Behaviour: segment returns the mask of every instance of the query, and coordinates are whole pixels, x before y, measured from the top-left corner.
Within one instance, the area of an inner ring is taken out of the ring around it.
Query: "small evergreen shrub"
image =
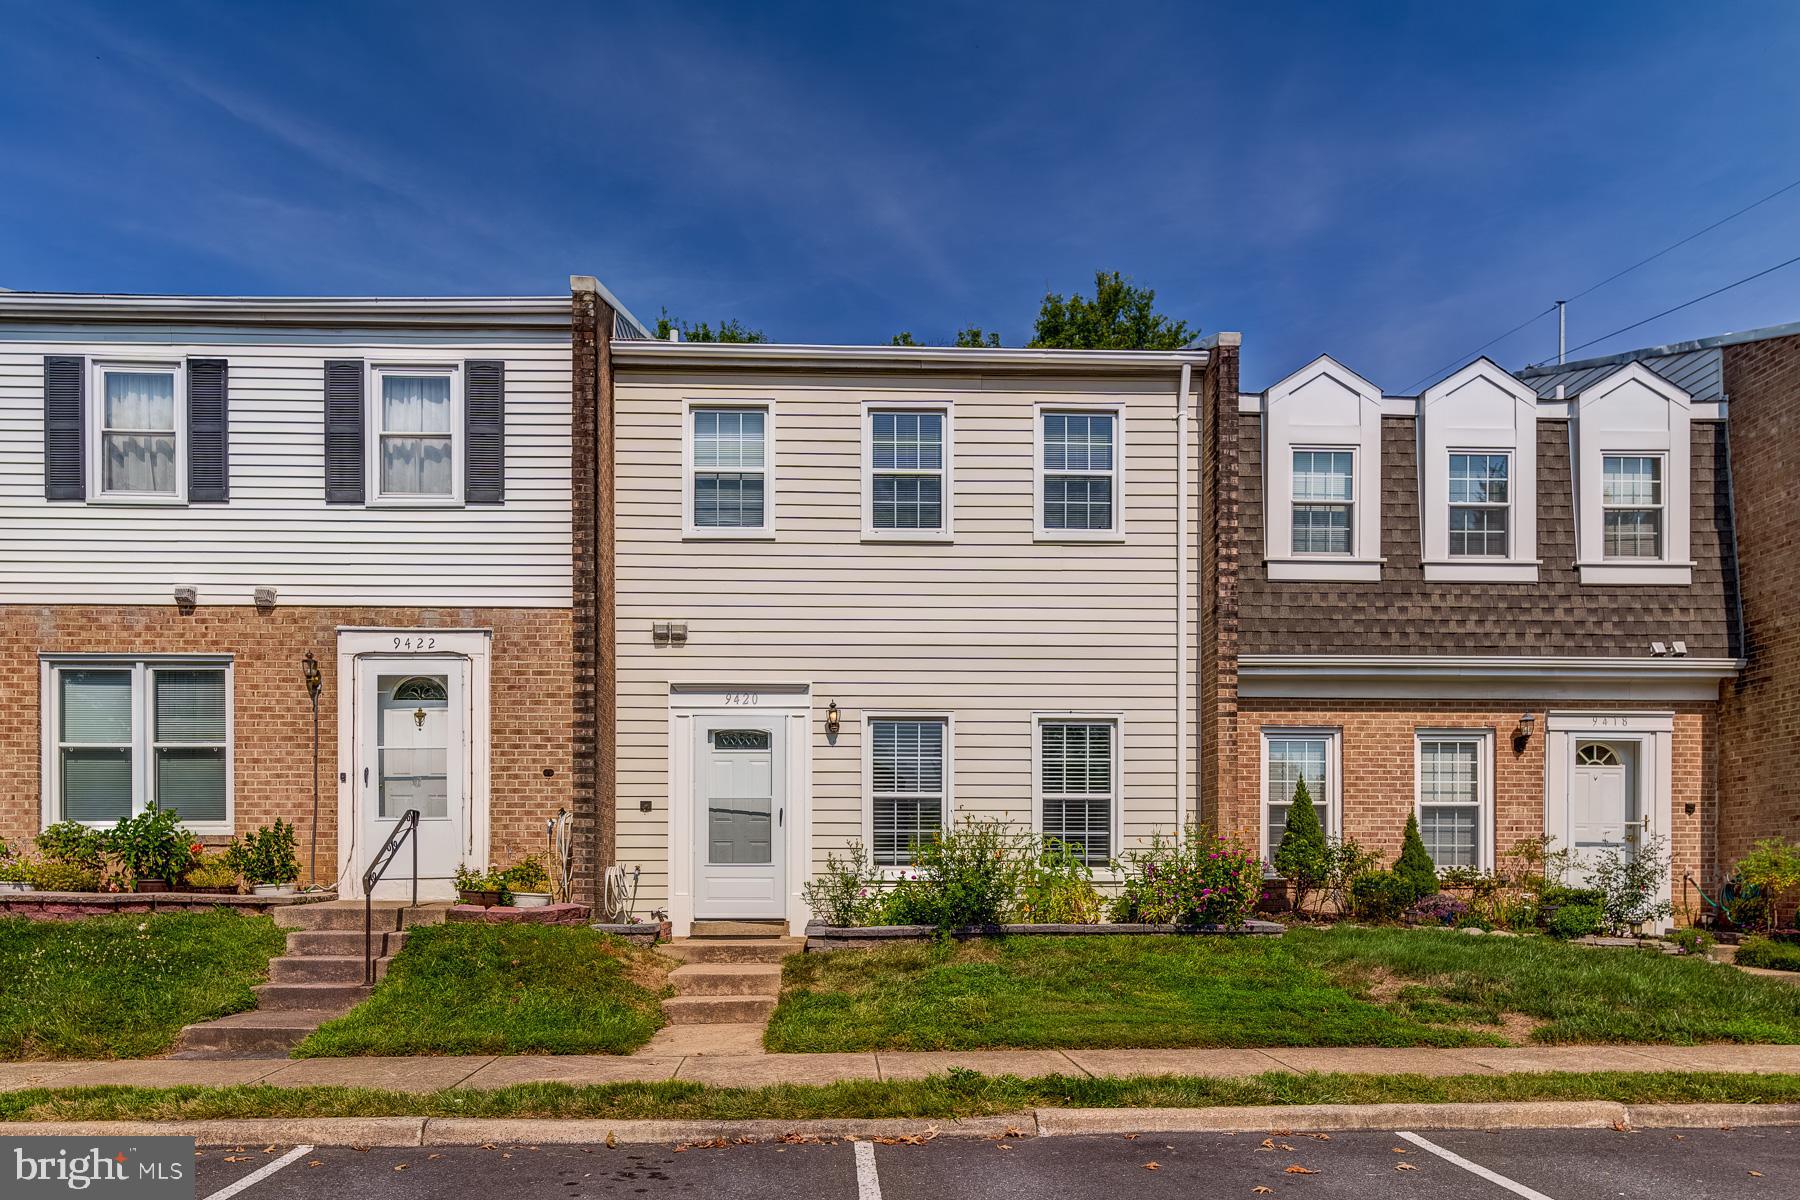
[[[1546,920],[1546,929],[1552,937],[1567,940],[1601,933],[1605,926],[1605,915],[1601,905],[1590,903],[1577,903],[1561,905]]]
[[[1351,882],[1350,901],[1353,915],[1360,920],[1381,923],[1398,921],[1414,897],[1410,887],[1393,872],[1384,870],[1365,873]]]
[[[1402,850],[1392,870],[1410,888],[1414,900],[1437,893],[1440,887],[1436,868],[1423,844],[1415,814],[1409,814],[1403,838]]]
[[[1739,965],[1800,972],[1800,945],[1776,941],[1765,937],[1748,937],[1740,944],[1735,960]]]
[[[1308,895],[1328,883],[1332,865],[1330,849],[1305,780],[1297,780],[1293,799],[1288,811],[1283,835],[1273,855],[1273,866],[1294,888],[1294,909],[1303,911]]]

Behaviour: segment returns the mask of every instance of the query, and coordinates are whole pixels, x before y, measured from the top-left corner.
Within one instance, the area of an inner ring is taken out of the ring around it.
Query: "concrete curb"
[[[153,1122],[0,1122],[0,1136],[193,1136],[202,1145],[250,1144],[392,1147],[521,1144],[652,1144],[730,1140],[768,1141],[790,1136],[844,1139],[917,1136],[932,1130],[940,1138],[1065,1137],[1138,1133],[1341,1132],[1371,1130],[1685,1128],[1800,1126],[1800,1105],[1714,1104],[1627,1105],[1611,1102],[1532,1102],[1512,1103],[1248,1106],[1189,1109],[1054,1109],[964,1120],[916,1118],[805,1120],[562,1120],[392,1117],[260,1119]]]

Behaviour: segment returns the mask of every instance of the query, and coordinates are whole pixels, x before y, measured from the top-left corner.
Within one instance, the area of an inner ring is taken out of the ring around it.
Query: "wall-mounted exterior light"
[[[1513,748],[1515,753],[1522,753],[1529,743],[1535,723],[1535,715],[1527,711],[1519,717],[1518,724],[1513,733]]]
[[[825,719],[825,729],[828,736],[834,738],[839,734],[841,727],[841,716],[839,706],[833,700],[829,705]]]

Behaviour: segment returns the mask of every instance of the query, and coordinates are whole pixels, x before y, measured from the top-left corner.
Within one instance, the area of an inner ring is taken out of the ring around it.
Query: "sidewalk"
[[[1272,1071],[1367,1074],[1492,1075],[1538,1072],[1657,1072],[1800,1073],[1800,1045],[1724,1045],[1686,1047],[1645,1045],[1481,1048],[1314,1048],[1122,1050],[1010,1050],[909,1053],[646,1056],[498,1056],[379,1058],[0,1063],[0,1092],[32,1087],[265,1085],[286,1087],[339,1086],[424,1093],[454,1087],[490,1089],[530,1083],[585,1085],[673,1080],[745,1088],[782,1084],[821,1084],[858,1079],[888,1080],[915,1079],[961,1067],[987,1075],[1124,1077],[1149,1075],[1252,1076]]]

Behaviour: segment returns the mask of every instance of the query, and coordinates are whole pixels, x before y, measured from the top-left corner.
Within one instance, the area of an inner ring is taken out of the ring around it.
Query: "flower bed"
[[[60,892],[35,891],[29,892],[0,893],[0,916],[54,921],[126,913],[205,911],[222,908],[249,915],[265,914],[275,908],[335,900],[336,892],[327,891],[281,896],[221,895],[181,892],[143,893]]]
[[[960,940],[1002,936],[1156,936],[1213,935],[1271,937],[1283,935],[1285,927],[1278,923],[1258,920],[1248,920],[1236,925],[1208,924],[1185,925],[1132,923],[1064,924],[1009,924],[970,926],[940,932]],[[926,941],[940,936],[939,928],[931,925],[833,926],[812,921],[805,929],[805,952],[880,946],[906,941]]]

